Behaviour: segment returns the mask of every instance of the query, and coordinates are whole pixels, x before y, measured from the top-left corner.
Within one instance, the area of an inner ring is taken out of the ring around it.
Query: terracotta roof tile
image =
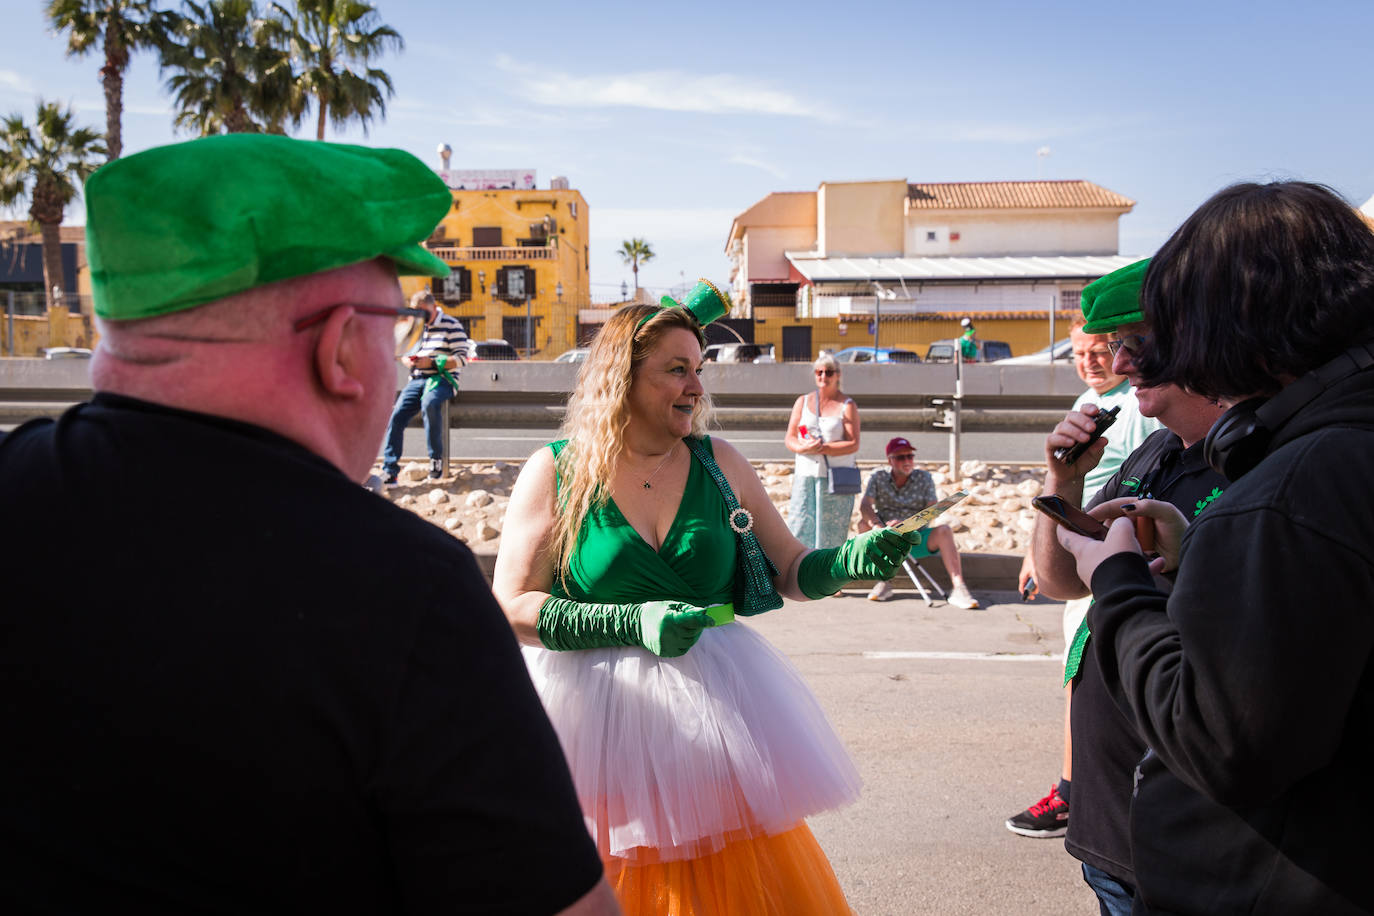
[[[1088,181],[1083,180],[1033,181],[908,183],[908,196],[913,209],[1028,209],[1051,208],[1115,208],[1127,210],[1133,208],[1135,201]]]

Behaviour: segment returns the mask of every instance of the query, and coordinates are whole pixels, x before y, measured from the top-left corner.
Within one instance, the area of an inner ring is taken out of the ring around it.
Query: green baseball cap
[[[1082,312],[1086,320],[1083,331],[1089,334],[1107,333],[1122,325],[1144,321],[1140,303],[1140,293],[1144,277],[1150,263],[1148,257],[1104,276],[1085,287],[1080,300]]]
[[[113,320],[140,319],[187,309],[270,283],[338,268],[382,256],[394,261],[399,274],[445,277],[450,271],[446,264],[421,245],[449,209],[452,199],[444,182],[418,159],[407,152],[255,134],[229,134],[150,149],[102,166],[85,182],[86,237],[96,315]]]

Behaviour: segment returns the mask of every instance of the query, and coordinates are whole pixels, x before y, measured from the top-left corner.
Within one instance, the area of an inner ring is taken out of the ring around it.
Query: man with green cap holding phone
[[[614,912],[555,736],[539,705],[509,629],[470,553],[459,542],[358,486],[372,465],[395,391],[393,324],[408,313],[396,274],[446,275],[447,267],[420,245],[451,204],[445,185],[412,155],[398,151],[238,134],[147,150],[103,166],[86,184],[88,258],[102,338],[90,368],[95,397],[53,420],[30,421],[0,441],[0,509],[6,601],[0,607],[0,728],[7,740],[0,762],[0,907],[6,911],[400,913],[484,909],[518,912]],[[538,882],[527,878],[530,860],[541,862]]]
[[[1206,464],[1202,441],[1222,410],[1214,402],[1174,385],[1142,386],[1136,360],[1150,345],[1150,331],[1141,314],[1140,291],[1150,260],[1142,260],[1108,275],[1085,288],[1081,301],[1086,333],[1108,335],[1112,372],[1126,377],[1135,390],[1141,414],[1164,424],[1136,446],[1084,507],[1090,510],[1113,500],[1153,499],[1169,502],[1191,519],[1210,505],[1228,484]],[[1102,671],[1086,647],[1092,634],[1081,618],[1072,633],[1066,633],[1065,686],[1071,688],[1069,735],[1065,737],[1072,759],[1066,762],[1065,776],[1072,772],[1073,816],[1066,822],[1066,849],[1081,862],[1084,879],[1098,896],[1101,912],[1114,915],[1130,913],[1136,886],[1128,827],[1135,768],[1147,749],[1131,723],[1121,716],[1105,688]],[[1032,546],[1039,585],[1049,595],[1063,599],[1090,597],[1087,583],[1080,581],[1070,555],[1057,541],[1054,521],[1038,516]],[[1048,455],[1044,494],[1058,496],[1076,507],[1083,498],[1085,478],[1105,452],[1096,444],[1068,465]],[[1087,441],[1093,427],[1092,418],[1072,410],[1047,438],[1046,451]],[[1052,794],[1065,798],[1064,779]]]

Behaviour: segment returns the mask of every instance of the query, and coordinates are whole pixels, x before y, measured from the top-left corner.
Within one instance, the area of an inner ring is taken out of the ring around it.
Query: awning
[[[811,252],[786,252],[785,256],[807,280],[816,284],[833,283],[902,282],[971,282],[997,280],[1060,280],[1091,281],[1137,261],[1137,256],[1106,255],[1101,256],[950,257],[904,258],[818,258]]]

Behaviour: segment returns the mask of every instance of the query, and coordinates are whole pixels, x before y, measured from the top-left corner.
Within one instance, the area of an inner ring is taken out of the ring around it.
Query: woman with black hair
[[[1144,385],[1177,384],[1229,407],[1206,439],[1207,459],[1233,483],[1188,529],[1172,507],[1141,500],[1127,516],[1154,519],[1162,568],[1178,567],[1176,586],[1168,596],[1155,588],[1130,523],[1117,520],[1103,543],[1059,532],[1097,600],[1089,615],[1096,659],[1115,701],[1150,749],[1136,768],[1131,840],[1138,890],[1137,913],[1353,913],[1374,911],[1367,824],[1374,797],[1368,766],[1374,752],[1374,407],[1374,232],[1331,190],[1311,183],[1240,184],[1221,191],[1196,211],[1153,258],[1140,296],[1149,335],[1131,342]]]

